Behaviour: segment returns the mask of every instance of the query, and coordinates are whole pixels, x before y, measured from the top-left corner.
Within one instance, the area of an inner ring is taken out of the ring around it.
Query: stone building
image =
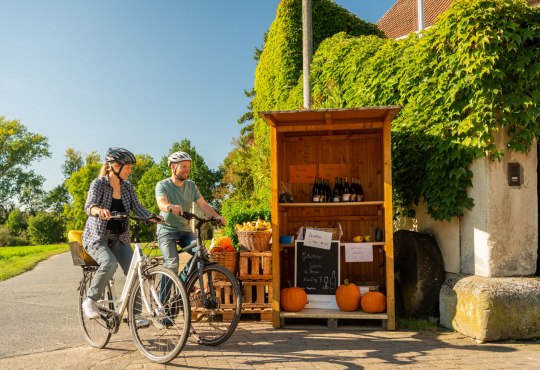
[[[462,217],[448,222],[439,222],[430,218],[421,206],[417,210],[417,218],[407,228],[433,234],[442,252],[446,279],[440,294],[440,324],[482,341],[505,339],[522,339],[540,337],[540,281],[538,267],[539,252],[538,239],[538,194],[539,190],[538,173],[537,144],[527,154],[507,152],[501,162],[494,162],[484,159],[475,161],[470,169],[474,172],[473,185],[469,195],[474,199],[475,206]],[[378,26],[388,37],[399,39],[420,29],[433,26],[438,15],[449,8],[453,0],[400,0],[377,22]],[[506,137],[502,134],[497,138],[500,147],[504,146]],[[540,0],[529,0],[530,6],[540,6]],[[517,182],[511,184],[510,177],[518,176]],[[419,12],[419,3],[424,5],[423,11]],[[425,19],[419,21],[421,14]]]

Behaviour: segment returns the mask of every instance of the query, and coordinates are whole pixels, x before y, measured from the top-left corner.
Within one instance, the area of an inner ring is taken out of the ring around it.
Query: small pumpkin
[[[289,287],[281,290],[280,294],[280,298],[281,306],[284,311],[292,312],[296,312],[300,311],[304,308],[307,303],[307,295],[303,288],[295,287]]]
[[[380,313],[386,311],[386,299],[385,295],[380,292],[371,291],[366,293],[362,296],[361,303],[361,309],[367,313]]]
[[[336,302],[338,306],[341,311],[355,311],[359,308],[361,299],[360,292],[357,286],[353,283],[348,283],[348,279],[345,279],[344,284],[339,286],[336,291]]]

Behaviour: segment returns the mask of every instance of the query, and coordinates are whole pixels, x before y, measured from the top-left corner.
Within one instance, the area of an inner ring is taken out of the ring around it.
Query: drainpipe
[[[424,20],[424,0],[419,0],[417,1],[418,17],[418,31],[422,31],[425,27]]]
[[[311,109],[311,96],[310,73],[310,65],[312,58],[312,51],[313,47],[312,36],[312,0],[302,0],[302,18],[303,40],[303,93],[304,109]]]

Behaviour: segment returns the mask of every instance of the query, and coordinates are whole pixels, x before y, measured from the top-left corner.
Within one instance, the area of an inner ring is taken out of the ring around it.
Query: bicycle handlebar
[[[221,225],[221,221],[220,220],[213,217],[212,217],[208,219],[201,218],[194,214],[186,211],[185,210],[181,216],[185,218],[185,219],[189,221],[189,220],[194,219],[201,223],[208,223],[208,222],[212,223],[216,225]]]
[[[159,217],[154,214],[147,218],[142,218],[137,216],[133,216],[127,213],[118,212],[114,211],[116,212],[111,212],[110,219],[115,219],[120,220],[131,219],[138,222],[144,222],[147,224],[153,223],[162,224],[168,224]]]

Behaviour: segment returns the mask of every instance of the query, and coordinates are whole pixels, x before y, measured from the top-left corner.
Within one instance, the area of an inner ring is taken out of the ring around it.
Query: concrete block
[[[472,338],[485,342],[512,339],[525,339],[540,338],[540,277],[486,277],[449,274],[444,282],[440,292],[440,322],[442,326],[452,329]]]

